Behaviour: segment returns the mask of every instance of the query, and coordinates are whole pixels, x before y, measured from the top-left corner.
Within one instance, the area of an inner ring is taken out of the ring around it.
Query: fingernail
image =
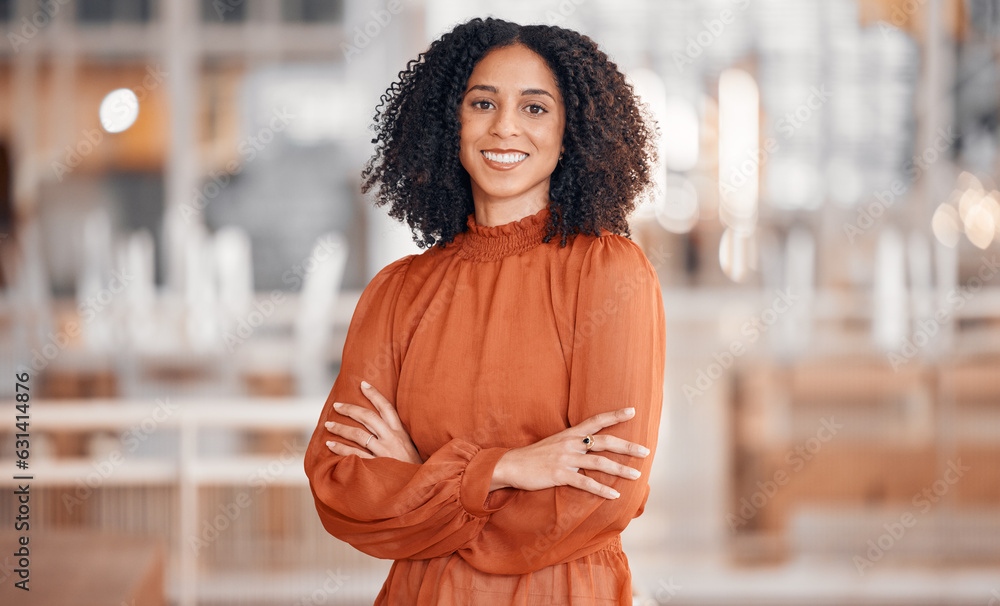
[[[325,423],[325,427],[328,429],[332,428],[335,424],[334,422],[330,421],[326,422]]]
[[[363,380],[361,382],[361,387],[364,388],[370,388],[371,386],[367,381]]]
[[[613,489],[611,490],[612,498],[616,499],[620,497],[620,493],[617,491]]]
[[[630,407],[625,409],[626,413],[630,415],[635,413],[635,409],[634,407]]]
[[[644,447],[640,447],[639,450],[640,455],[644,457],[649,455],[650,454],[650,450],[648,448]]]
[[[327,441],[326,444],[329,448],[330,447],[334,445],[334,441]]]
[[[335,409],[339,409],[344,405],[340,402],[335,402],[333,405]]]
[[[630,477],[634,479],[638,478],[641,474],[642,473],[638,470],[633,468],[628,472]]]

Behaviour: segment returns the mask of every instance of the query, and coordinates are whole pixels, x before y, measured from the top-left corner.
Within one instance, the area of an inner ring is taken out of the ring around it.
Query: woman
[[[377,204],[391,204],[390,216],[406,221],[427,251],[399,259],[380,271],[363,292],[350,325],[341,368],[306,453],[305,467],[324,528],[372,556],[396,560],[375,604],[631,604],[631,579],[619,534],[644,507],[661,409],[665,355],[664,312],[656,273],[640,249],[628,237],[627,215],[650,182],[653,135],[625,78],[590,39],[566,29],[478,19],[459,26],[433,43],[387,92],[377,114],[377,151],[364,171],[364,190],[377,188]]]

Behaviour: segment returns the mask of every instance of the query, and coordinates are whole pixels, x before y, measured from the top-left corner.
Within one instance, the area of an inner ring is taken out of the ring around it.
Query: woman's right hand
[[[499,459],[495,467],[490,490],[509,487],[533,491],[559,486],[572,486],[605,498],[614,499],[620,496],[618,492],[588,476],[578,473],[579,469],[593,470],[628,479],[638,479],[640,472],[636,469],[618,463],[596,452],[611,452],[641,458],[648,456],[649,450],[643,446],[612,435],[598,435],[600,430],[631,419],[635,414],[635,408],[626,408],[611,412],[598,414],[580,423],[529,446],[511,449]],[[588,435],[593,435],[594,443],[588,452],[582,439]]]

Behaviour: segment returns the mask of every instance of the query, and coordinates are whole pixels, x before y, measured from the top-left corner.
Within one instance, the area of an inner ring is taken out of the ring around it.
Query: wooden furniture
[[[876,539],[905,514],[915,528],[906,532],[906,540],[883,540],[894,545],[886,557],[906,561],[993,564],[1000,562],[1000,475],[1000,382],[996,377],[1000,359],[980,356],[971,359],[933,365],[916,361],[895,371],[882,359],[823,360],[785,365],[762,362],[741,366],[735,374],[731,495],[727,520],[736,540],[737,556],[752,560],[810,556],[863,553],[867,539]]]
[[[138,532],[167,538],[167,592],[173,604],[190,606],[219,595],[229,599],[256,596],[261,591],[248,582],[235,580],[234,572],[249,567],[238,558],[254,558],[254,565],[271,550],[247,550],[247,542],[274,525],[274,515],[283,516],[285,524],[296,524],[296,532],[284,538],[315,554],[320,571],[334,560],[321,549],[302,540],[303,535],[316,535],[307,511],[288,510],[303,503],[302,492],[308,496],[307,480],[302,467],[305,438],[314,426],[323,402],[285,398],[233,399],[206,398],[151,401],[100,400],[59,401],[33,400],[31,424],[32,435],[63,431],[122,431],[126,437],[109,453],[87,457],[35,459],[31,460],[33,513],[32,529],[63,525],[67,503],[75,516],[87,508],[87,523],[101,528],[105,523],[119,523],[122,515],[137,518],[129,523]],[[199,450],[207,429],[297,431],[301,437],[286,444],[282,452],[205,456]],[[174,433],[177,447],[163,456],[135,456],[131,444]],[[324,584],[324,574],[296,577],[284,585],[297,594],[274,597],[275,603],[290,602]],[[78,542],[79,548],[64,550],[68,559],[62,565],[75,570],[81,560],[96,563],[104,556]],[[94,494],[101,490],[125,490],[139,496],[139,503],[109,506]],[[230,564],[220,578],[216,564],[221,560]],[[294,499],[280,499],[281,491],[295,489]],[[36,603],[66,605],[78,603],[53,600]],[[8,474],[0,483],[9,487],[15,483]],[[2,460],[0,464],[14,469],[13,460]],[[106,604],[133,604],[116,598]],[[39,564],[49,556],[40,555],[33,561]],[[281,538],[265,537],[264,541],[281,542]],[[63,583],[52,576],[47,584]],[[338,597],[344,597],[348,590],[340,588]],[[360,584],[357,591],[369,590],[369,586]],[[4,599],[1,604],[22,604]],[[149,517],[154,509],[163,514]],[[271,515],[257,516],[264,509]],[[350,557],[339,561],[350,564]]]
[[[160,541],[91,531],[59,531],[29,533],[30,563],[29,592],[14,586],[18,576],[9,571],[6,581],[0,584],[0,603],[24,606],[106,606],[125,604],[139,606],[162,606],[166,604],[164,589],[164,546]],[[8,555],[16,550],[20,533],[5,530],[0,536],[0,544]]]

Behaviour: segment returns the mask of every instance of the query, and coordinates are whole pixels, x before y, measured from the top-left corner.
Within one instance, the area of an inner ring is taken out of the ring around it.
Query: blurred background
[[[407,62],[457,23],[479,15],[570,27],[593,37],[629,77],[661,128],[657,191],[631,216],[632,234],[658,272],[669,326],[663,423],[648,505],[624,534],[638,604],[1000,604],[1000,243],[998,112],[1000,105],[1000,2],[996,0],[466,0],[0,0],[0,395],[4,403],[0,434],[0,600],[5,604],[136,604],[207,605],[371,604],[389,567],[329,537],[319,524],[301,464],[306,442],[338,371],[346,330],[361,291],[378,269],[417,249],[409,233],[359,193],[360,171],[372,151],[370,125],[379,97]],[[15,587],[30,575],[30,593]]]

